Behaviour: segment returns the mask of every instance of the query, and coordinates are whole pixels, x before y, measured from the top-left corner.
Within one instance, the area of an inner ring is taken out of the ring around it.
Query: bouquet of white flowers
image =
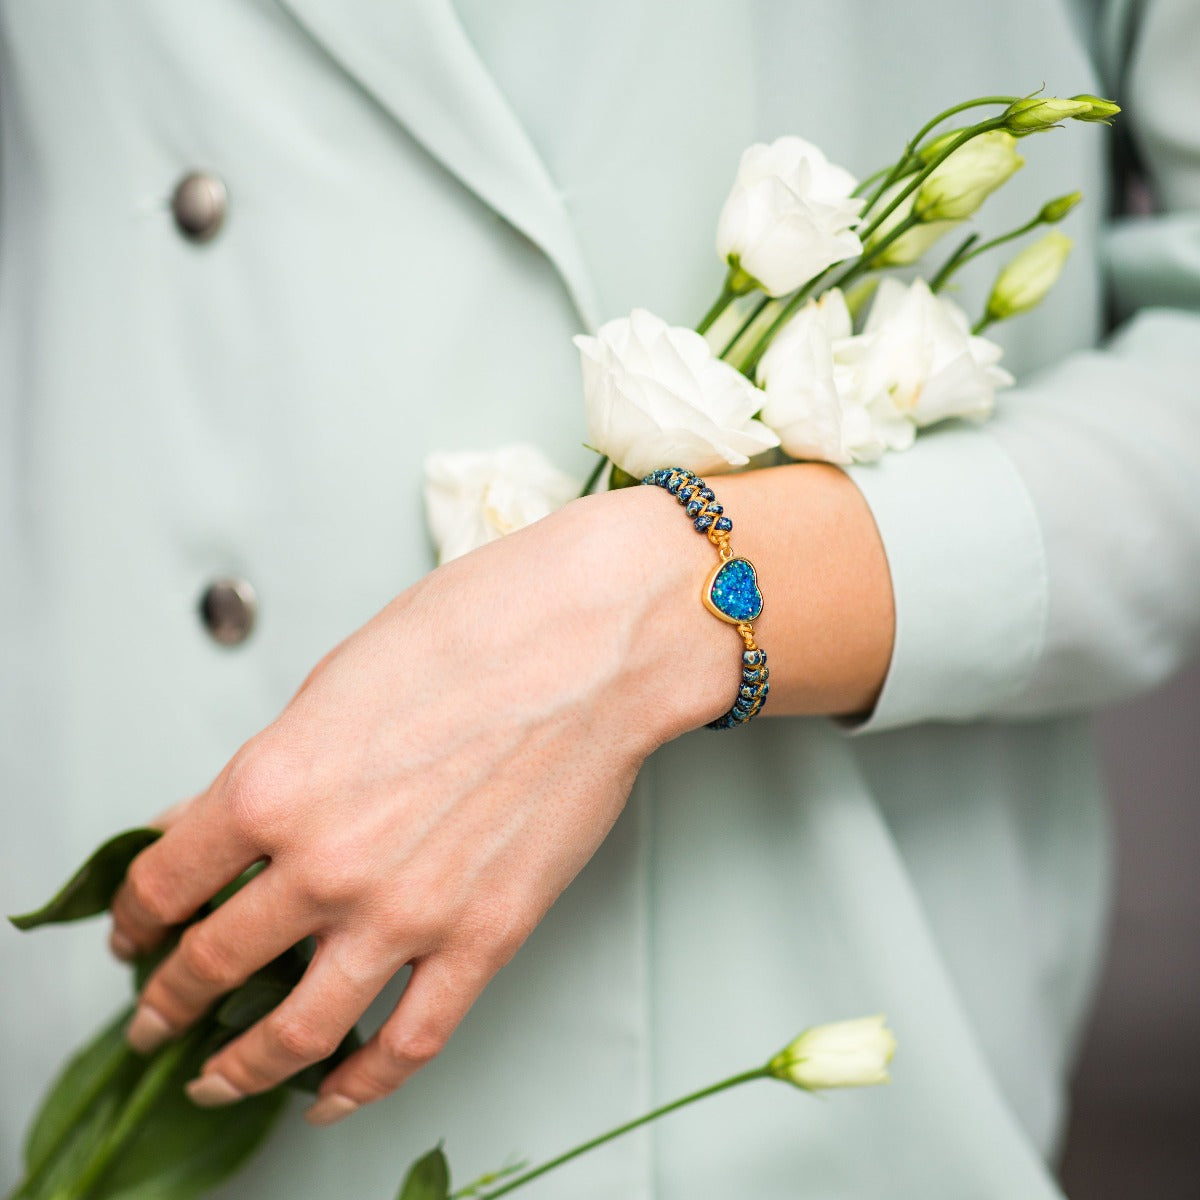
[[[1120,109],[1110,101],[1083,94],[1072,98],[989,96],[954,105],[920,127],[896,162],[860,181],[799,136],[747,148],[719,217],[715,247],[728,270],[718,296],[694,330],[674,326],[642,308],[575,339],[581,355],[588,444],[601,455],[583,490],[632,484],[654,469],[675,465],[705,476],[786,459],[848,464],[869,462],[912,445],[920,430],[953,417],[981,422],[993,412],[997,390],[1014,382],[999,364],[1002,347],[981,335],[990,325],[1033,309],[1054,286],[1072,245],[1059,231],[1048,231],[1003,266],[975,321],[945,292],[957,271],[980,255],[1066,217],[1082,197],[1076,192],[1051,199],[1020,226],[987,239],[970,229],[929,275],[901,282],[894,271],[919,264],[1022,166],[1020,140],[1072,121],[1107,123]],[[429,458],[426,476],[427,510],[440,561],[446,561],[558,508],[580,489],[531,446],[489,452],[440,453]],[[982,121],[941,132],[940,127],[964,111],[982,107],[999,110]]]

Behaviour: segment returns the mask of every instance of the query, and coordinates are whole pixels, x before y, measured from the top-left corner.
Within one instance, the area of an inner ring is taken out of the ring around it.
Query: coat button
[[[245,580],[233,578],[222,578],[214,581],[206,588],[200,600],[199,611],[204,624],[213,640],[222,645],[235,645],[245,640],[252,630],[256,617],[257,598],[253,587]]]
[[[191,240],[200,242],[209,240],[218,232],[226,216],[228,199],[225,184],[217,175],[208,172],[194,171],[184,176],[177,185],[173,194],[171,206],[176,225],[182,234]]]

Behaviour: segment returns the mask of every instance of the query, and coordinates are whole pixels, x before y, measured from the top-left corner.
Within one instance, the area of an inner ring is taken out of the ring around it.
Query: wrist
[[[596,585],[610,592],[612,604],[634,620],[628,645],[629,669],[625,684],[627,720],[638,723],[653,747],[723,716],[734,702],[741,682],[743,642],[736,628],[707,611],[702,601],[703,586],[719,560],[716,549],[707,537],[697,532],[673,496],[659,487],[636,486],[586,498],[576,506],[595,531],[586,541],[607,565]]]

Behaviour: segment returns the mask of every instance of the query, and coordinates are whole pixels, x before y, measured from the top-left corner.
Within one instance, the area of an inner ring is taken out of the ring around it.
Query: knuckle
[[[292,807],[291,798],[298,789],[299,770],[288,753],[264,738],[245,746],[229,764],[223,785],[223,793],[230,817],[236,828],[250,841],[268,841],[277,828],[279,818]]]
[[[432,1028],[404,1029],[390,1030],[385,1027],[380,1034],[381,1049],[394,1064],[404,1070],[415,1070],[431,1062],[444,1049],[448,1039],[446,1033]]]
[[[157,923],[167,925],[176,923],[187,914],[178,910],[178,904],[166,882],[154,868],[152,863],[140,857],[131,864],[126,876],[125,883],[129,897],[137,908]]]
[[[334,844],[311,850],[303,877],[296,881],[296,888],[303,903],[319,910],[337,910],[349,904],[358,898],[362,889],[362,857]]]
[[[306,1062],[315,1062],[325,1058],[334,1052],[341,1040],[336,1031],[329,1031],[294,1013],[279,1012],[268,1018],[268,1035],[289,1058]]]
[[[207,934],[202,924],[188,928],[182,937],[179,949],[180,961],[189,974],[200,982],[225,990],[241,982],[242,976],[228,955],[228,951]]]

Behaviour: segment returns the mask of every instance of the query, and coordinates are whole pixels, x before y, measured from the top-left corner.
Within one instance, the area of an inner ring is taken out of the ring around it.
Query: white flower
[[[896,1040],[881,1014],[812,1027],[804,1032],[769,1062],[768,1069],[773,1076],[805,1089],[816,1089],[874,1085],[888,1082],[890,1078],[887,1068],[894,1054]]]
[[[781,137],[769,145],[760,143],[750,146],[741,157],[736,179],[719,218],[716,247],[722,260],[746,273],[771,296],[788,294],[836,262],[861,253],[861,242],[852,230],[864,201],[850,196],[857,183],[851,173],[829,162],[819,148],[797,137]]]
[[[1002,130],[991,130],[973,137],[957,149],[930,174],[916,191],[913,209],[916,216],[923,221],[963,219],[976,211],[987,197],[1024,164],[1024,159],[1017,153],[1015,137]]]
[[[767,394],[760,418],[780,436],[783,449],[792,458],[843,464],[877,459],[885,448],[873,425],[870,413],[858,398],[854,368],[839,359],[839,350],[851,345],[852,321],[841,290],[833,289],[805,305],[776,336],[758,366],[758,382]]]
[[[1059,232],[1053,230],[1017,254],[998,274],[987,303],[987,314],[990,320],[1002,320],[1030,310],[1038,305],[1057,281],[1072,247],[1072,239]]]
[[[425,497],[428,521],[440,563],[444,563],[536,521],[561,507],[579,493],[580,485],[550,463],[538,449],[528,445],[514,445],[490,451],[436,452],[429,455],[425,464]]]
[[[765,397],[734,368],[714,357],[704,338],[691,330],[670,326],[650,312],[636,308],[630,316],[605,323],[594,337],[579,335],[573,339],[581,354],[589,443],[636,479],[659,467],[682,466],[701,474],[718,473],[746,464],[750,457],[779,445],[778,438],[754,417]]]
[[[911,443],[916,429],[951,417],[986,418],[993,410],[995,389],[1013,383],[1012,377],[996,364],[1003,353],[999,345],[971,334],[967,315],[949,299],[934,295],[921,278],[907,286],[894,279],[884,279],[879,286],[864,331],[843,353],[857,366],[859,395],[871,411],[877,431],[891,449],[904,449]]]

